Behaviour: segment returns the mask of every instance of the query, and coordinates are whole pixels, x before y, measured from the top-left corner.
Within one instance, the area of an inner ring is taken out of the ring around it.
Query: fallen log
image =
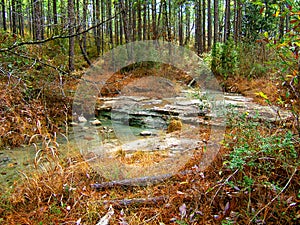
[[[158,197],[140,198],[125,199],[113,200],[106,200],[102,202],[103,204],[107,205],[107,204],[111,205],[115,207],[122,206],[127,206],[135,204],[139,204],[148,205],[156,204],[160,202],[163,202],[167,200],[167,197],[165,196],[158,196]]]
[[[106,188],[119,187],[127,187],[142,186],[146,186],[160,183],[169,179],[175,176],[180,175],[184,175],[189,174],[194,172],[191,170],[186,170],[175,174],[169,174],[154,176],[149,176],[137,178],[126,179],[122,180],[112,181],[100,183],[91,184],[91,187],[97,190],[101,190]]]

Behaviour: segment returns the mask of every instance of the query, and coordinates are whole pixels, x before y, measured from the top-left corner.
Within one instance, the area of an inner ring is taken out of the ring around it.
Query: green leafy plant
[[[236,130],[238,135],[235,134],[230,137],[235,141],[232,151],[229,154],[229,160],[226,164],[232,171],[237,169],[241,171],[255,170],[255,173],[262,174],[269,176],[279,169],[282,169],[288,171],[291,167],[299,166],[299,153],[296,151],[294,135],[290,130],[270,135],[266,130],[272,125],[265,123],[262,127],[261,123],[253,121],[247,117],[247,113],[243,113],[241,116],[235,116],[233,120],[231,120],[231,124]],[[249,187],[256,181],[244,172],[243,180],[239,183],[244,187]]]
[[[238,56],[237,52],[236,47],[232,38],[230,38],[224,43],[217,43],[213,46],[212,53],[211,67],[214,73],[217,74],[221,74],[226,79],[231,75],[235,75],[237,72],[239,64]]]

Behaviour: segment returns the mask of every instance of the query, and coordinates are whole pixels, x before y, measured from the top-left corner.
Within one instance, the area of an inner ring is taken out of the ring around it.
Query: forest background
[[[179,185],[168,191],[179,197],[177,202],[161,210],[145,206],[140,214],[137,208],[126,207],[127,220],[134,224],[145,224],[147,220],[157,215],[151,222],[168,224],[184,201],[186,213],[198,219],[195,223],[181,213],[184,207],[179,210],[181,216],[172,222],[179,224],[195,224],[205,221],[216,223],[230,224],[237,220],[242,224],[254,222],[293,223],[299,222],[300,214],[294,206],[299,204],[299,174],[298,170],[300,123],[299,119],[300,35],[300,2],[292,0],[197,0],[193,1],[149,0],[128,1],[92,0],[1,0],[0,33],[0,97],[0,148],[6,148],[27,145],[34,135],[40,135],[42,140],[47,140],[45,148],[49,148],[49,139],[55,143],[55,133],[65,133],[72,116],[71,111],[72,102],[77,83],[86,70],[100,56],[120,45],[141,40],[160,40],[184,47],[196,52],[209,65],[225,91],[240,93],[251,97],[261,104],[280,107],[291,111],[293,117],[288,121],[281,122],[268,129],[253,122],[249,122],[242,116],[235,119],[230,126],[221,156],[216,160],[214,169],[207,171],[207,188],[196,193],[192,191],[189,197],[181,196],[177,189],[183,180],[189,183],[191,178],[181,177],[169,181]],[[0,221],[17,221],[21,224],[59,222],[81,220],[92,224],[106,211],[105,207],[82,199],[84,195],[66,190],[63,184],[70,183],[69,168],[64,164],[65,175],[59,174],[52,168],[45,177],[36,175],[32,180],[27,177],[25,182],[11,184],[20,191],[4,191],[0,203]],[[129,68],[127,72],[149,70],[153,73],[170,68],[165,65],[155,66],[151,64],[136,64]],[[79,190],[84,185],[78,181],[88,168],[82,167],[74,176]],[[266,163],[262,168],[253,169],[262,158],[273,161],[275,165]],[[118,192],[117,197],[128,196],[135,191],[122,190]],[[76,204],[81,203],[79,209],[68,211],[65,207]],[[238,197],[228,197],[228,190],[239,192]],[[159,187],[139,192],[142,197]],[[257,151],[264,155],[248,157],[251,151]],[[261,150],[267,142],[271,150],[267,152]],[[280,156],[283,150],[290,150],[289,155]],[[89,200],[94,192],[88,188],[87,194]],[[234,136],[240,129],[240,136],[238,142]],[[237,209],[237,198],[241,201],[241,208]],[[237,164],[236,158],[244,159],[243,163]],[[55,159],[60,166],[65,159]],[[261,191],[261,195],[254,194],[252,190]],[[252,131],[260,127],[259,134]],[[126,218],[120,209],[119,216]],[[286,195],[282,194],[290,184]],[[54,178],[60,185],[56,188]],[[111,195],[115,190],[105,191]],[[178,72],[174,67],[170,73]],[[228,181],[234,176],[234,181]]]

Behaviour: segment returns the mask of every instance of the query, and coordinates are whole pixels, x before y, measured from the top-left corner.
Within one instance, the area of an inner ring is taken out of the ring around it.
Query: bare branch
[[[36,58],[31,57],[23,54],[18,53],[14,51],[9,50],[7,51],[17,56],[27,59],[34,61],[36,61],[46,66],[54,69],[58,71],[63,74],[67,74],[69,73],[59,68],[44,62]]]
[[[185,170],[175,174],[169,174],[154,176],[148,176],[144,177],[127,179],[116,181],[112,181],[108,182],[91,184],[91,187],[96,189],[99,190],[106,188],[110,188],[120,186],[124,187],[135,186],[144,186],[151,185],[163,182],[164,181],[176,176],[177,175],[184,175],[189,174],[194,172],[191,170]]]
[[[285,185],[279,193],[269,202],[256,213],[249,222],[248,224],[250,225],[255,218],[265,209],[277,199],[280,195],[281,194],[284,192],[290,183],[297,171],[297,167],[296,167],[293,172],[289,179]]]
[[[14,49],[18,47],[20,47],[24,45],[33,45],[45,43],[51,41],[58,39],[65,39],[78,36],[88,32],[93,29],[97,27],[101,26],[106,23],[113,19],[121,13],[117,13],[119,14],[116,14],[112,17],[105,20],[93,26],[92,26],[85,30],[71,35],[60,36],[62,35],[53,36],[49,38],[41,40],[31,41],[20,42],[16,42],[12,45],[6,48],[4,48],[0,49],[0,52],[6,52]]]
[[[106,200],[101,203],[108,204],[110,204],[114,206],[126,206],[136,204],[142,204],[146,205],[157,204],[158,202],[162,202],[166,200],[168,198],[165,196],[158,196],[158,197],[140,198],[125,199],[115,200]]]

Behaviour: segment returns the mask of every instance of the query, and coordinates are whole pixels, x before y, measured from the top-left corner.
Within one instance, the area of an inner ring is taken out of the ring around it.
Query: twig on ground
[[[276,200],[279,196],[279,195],[283,193],[290,183],[294,176],[297,171],[297,167],[296,167],[293,172],[288,181],[280,192],[269,202],[256,213],[249,222],[248,224],[250,225],[253,220],[266,208]]]
[[[148,176],[139,178],[123,179],[125,180],[112,181],[101,183],[99,183],[91,184],[91,187],[97,189],[95,190],[100,190],[106,188],[110,188],[120,186],[124,187],[135,186],[144,186],[156,184],[164,181],[173,177],[177,175],[184,175],[194,172],[191,170],[184,170],[186,171],[182,171],[176,174],[169,174],[154,176]]]
[[[158,197],[140,198],[125,199],[113,200],[106,200],[101,203],[105,204],[109,204],[115,206],[126,206],[134,204],[148,204],[146,205],[157,204],[158,202],[162,202],[169,198],[166,196],[158,196]]]
[[[218,190],[217,190],[212,199],[210,204],[211,206],[213,202],[218,193],[223,186],[227,184],[230,179],[240,170],[238,169],[237,169],[229,176],[228,176],[224,182],[215,186],[215,187],[218,186],[219,186]],[[214,187],[213,188],[214,190]]]

